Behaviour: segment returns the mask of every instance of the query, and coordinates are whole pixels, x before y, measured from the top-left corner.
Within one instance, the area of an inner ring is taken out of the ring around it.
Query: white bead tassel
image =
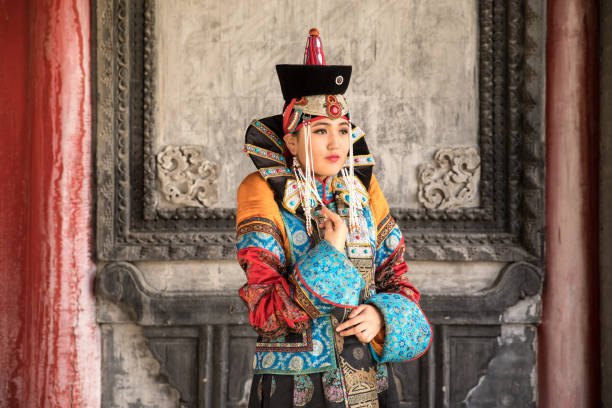
[[[306,222],[306,228],[309,235],[313,232],[312,225],[313,201],[314,201],[315,206],[317,202],[323,204],[321,199],[315,186],[315,180],[312,150],[311,135],[311,129],[310,122],[304,122],[304,142],[306,158],[305,159],[306,163],[304,165],[305,168],[303,173],[294,156],[294,163],[296,179],[300,192],[300,197],[304,211]]]
[[[357,225],[357,212],[356,201],[357,197],[356,190],[356,182],[354,174],[354,156],[353,152],[352,129],[351,131],[351,135],[349,155],[349,173],[347,174],[346,170],[343,166],[342,171],[343,177],[348,185],[349,197],[349,226],[350,230],[356,229]],[[349,122],[349,127],[351,126]]]

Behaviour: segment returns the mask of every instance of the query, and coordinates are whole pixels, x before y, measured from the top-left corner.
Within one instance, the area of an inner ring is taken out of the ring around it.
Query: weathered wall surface
[[[600,259],[601,327],[602,397],[603,407],[612,406],[612,299],[609,295],[612,291],[612,252],[608,250],[612,245],[612,210],[609,204],[612,202],[612,117],[609,113],[612,105],[612,3],[608,1],[600,1],[600,17],[601,73],[600,116],[601,120],[600,137],[600,236]]]
[[[157,128],[159,145],[174,144],[204,145],[207,157],[220,165],[218,207],[226,207],[234,201],[239,182],[255,168],[242,152],[245,128],[252,119],[280,113],[283,103],[274,66],[279,63],[302,63],[305,43],[309,27],[319,28],[328,64],[345,64],[354,66],[347,96],[355,122],[368,134],[368,143],[375,157],[382,187],[391,206],[417,207],[416,165],[429,161],[437,148],[451,146],[477,146],[478,107],[477,86],[477,1],[360,1],[349,4],[338,1],[319,1],[300,3],[284,0],[258,2],[230,1],[181,2],[181,8],[170,2],[158,2],[159,99]]]

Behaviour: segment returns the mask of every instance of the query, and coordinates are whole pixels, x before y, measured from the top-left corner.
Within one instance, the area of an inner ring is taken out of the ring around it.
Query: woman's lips
[[[327,156],[326,159],[330,161],[335,162],[339,160],[340,158],[340,156],[338,155],[329,155],[331,156]]]

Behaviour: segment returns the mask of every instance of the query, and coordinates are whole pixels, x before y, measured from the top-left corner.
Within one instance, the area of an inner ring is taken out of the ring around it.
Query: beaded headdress
[[[245,144],[245,150],[273,190],[277,201],[290,212],[303,214],[306,220],[307,232],[312,233],[311,219],[314,208],[323,203],[316,190],[311,151],[311,137],[310,126],[314,121],[325,118],[336,119],[342,117],[348,121],[352,130],[349,156],[339,175],[343,178],[346,192],[342,197],[349,207],[349,226],[353,227],[356,222],[357,200],[355,190],[357,183],[368,189],[374,163],[366,144],[363,131],[351,123],[349,107],[344,96],[350,80],[352,67],[344,65],[326,65],[318,30],[311,28],[307,41],[304,56],[304,64],[289,65],[285,64],[276,66],[284,102],[282,114],[253,121],[247,130]],[[287,160],[284,142],[281,137],[285,134],[295,132],[304,127],[304,141],[307,154],[306,163],[291,162]],[[300,190],[298,202],[293,198],[292,189]]]
[[[349,84],[352,66],[327,66],[318,29],[312,28],[309,33],[306,44],[303,65],[277,65],[277,71],[282,91],[286,102],[283,111],[283,130],[285,134],[294,132],[303,127],[304,131],[303,141],[306,154],[303,170],[298,161],[294,156],[292,165],[300,193],[300,199],[304,210],[307,232],[312,233],[312,213],[317,204],[324,205],[316,189],[311,140],[311,125],[314,121],[325,118],[337,119],[344,118],[350,123],[350,114],[346,100],[343,95]],[[357,223],[356,206],[354,201],[355,193],[355,187],[352,142],[349,153],[349,172],[344,168],[340,169],[347,183],[349,191],[349,227],[354,228]]]

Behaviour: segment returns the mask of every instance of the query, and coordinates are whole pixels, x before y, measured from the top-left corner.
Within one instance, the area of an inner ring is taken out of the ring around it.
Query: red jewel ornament
[[[324,105],[326,109],[328,117],[336,119],[340,117],[342,113],[342,109],[335,96],[333,95],[326,95],[326,102]]]

